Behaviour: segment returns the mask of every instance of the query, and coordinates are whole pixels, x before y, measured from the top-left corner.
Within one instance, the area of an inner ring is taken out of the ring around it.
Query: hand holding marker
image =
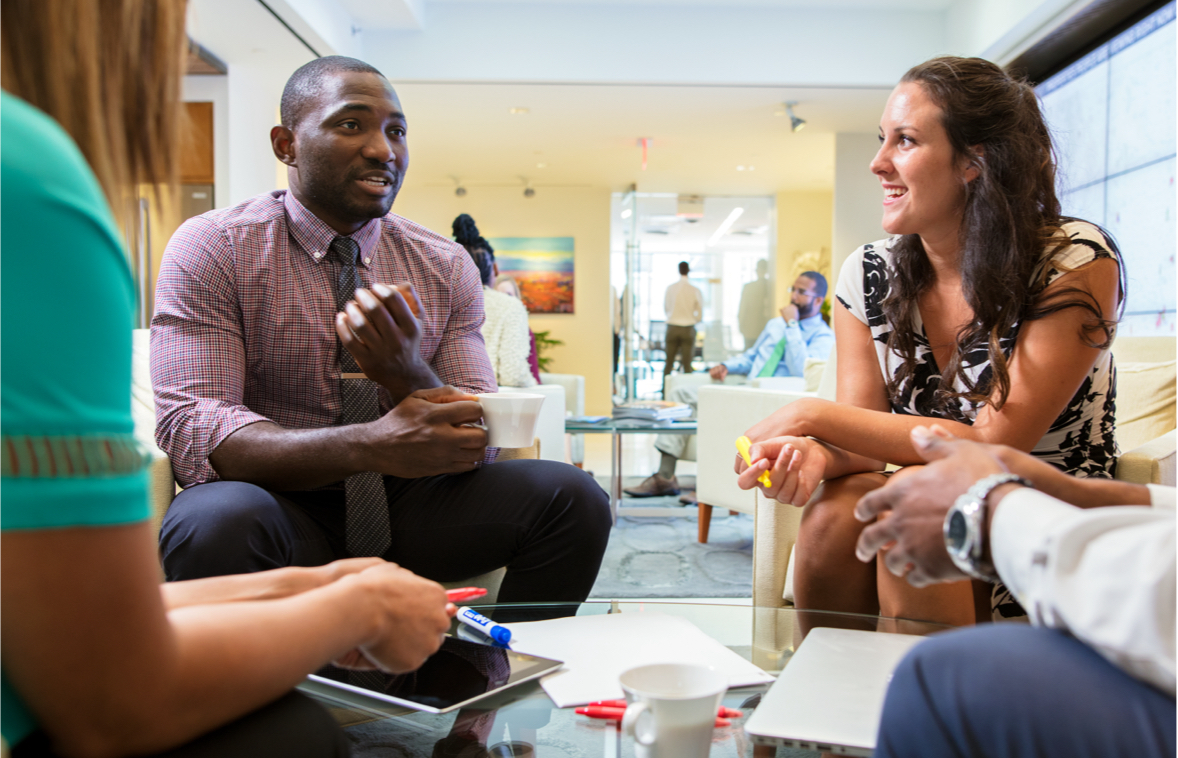
[[[753,466],[750,456],[751,440],[746,436],[740,436],[735,443],[738,451],[745,462],[749,467]],[[771,487],[771,480],[767,470],[759,476],[757,481],[766,487]]]

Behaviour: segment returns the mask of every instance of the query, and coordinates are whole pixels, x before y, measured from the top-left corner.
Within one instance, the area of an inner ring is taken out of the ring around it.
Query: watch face
[[[950,514],[950,518],[947,532],[948,542],[948,546],[952,549],[960,550],[964,543],[966,538],[967,530],[966,518],[962,512],[958,510],[953,510]]]

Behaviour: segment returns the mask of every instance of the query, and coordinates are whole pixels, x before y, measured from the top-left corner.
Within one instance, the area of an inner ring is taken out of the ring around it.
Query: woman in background
[[[1111,477],[1116,455],[1113,424],[1115,373],[1110,347],[1124,294],[1124,274],[1118,250],[1103,230],[1087,222],[1062,217],[1056,191],[1052,141],[1033,89],[986,60],[944,57],[911,68],[891,94],[880,121],[880,148],[870,167],[883,186],[883,229],[896,236],[860,247],[844,264],[836,290],[837,403],[807,398],[787,405],[750,430],[756,462],[749,470],[737,462],[741,486],[751,490],[759,473],[771,469],[767,495],[804,508],[796,550],[794,592],[797,606],[968,624],[977,617],[1025,615],[1002,585],[986,586],[986,613],[976,609],[969,581],[914,589],[902,578],[907,567],[855,560],[855,545],[863,525],[852,514],[859,497],[886,482],[885,463],[909,466],[923,462],[910,443],[910,431],[934,418],[955,436],[1019,448],[1077,477]]]
[[[521,301],[493,288],[495,266],[492,248],[481,235],[472,217],[462,213],[453,222],[452,227],[455,238],[469,253],[479,270],[484,290],[485,320],[481,330],[498,385],[509,387],[530,387],[538,384],[538,377],[533,375],[529,361],[531,342],[526,309]]]
[[[6,0],[0,22],[2,233],[0,295],[0,449],[3,508],[0,512],[0,635],[2,639],[0,722],[13,756],[332,756],[349,754],[347,741],[326,710],[291,689],[328,661],[358,669],[413,670],[438,648],[453,611],[440,586],[378,559],[352,559],[314,568],[297,568],[161,585],[155,534],[150,526],[145,455],[135,446],[130,403],[133,282],[112,208],[123,211],[141,182],[169,183],[174,175],[185,13],[185,0]]]

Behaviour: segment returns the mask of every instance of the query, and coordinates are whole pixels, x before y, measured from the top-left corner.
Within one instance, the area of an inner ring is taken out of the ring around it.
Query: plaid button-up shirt
[[[208,458],[218,445],[241,427],[267,419],[287,428],[316,428],[337,425],[341,416],[339,341],[334,329],[335,287],[339,266],[326,253],[336,233],[286,191],[277,191],[188,220],[169,241],[160,269],[151,334],[151,373],[155,394],[158,444],[169,456],[178,482],[184,487],[219,479]],[[393,214],[371,221],[351,236],[360,246],[362,264],[357,271],[364,285],[412,281],[421,302],[421,354],[443,382],[472,393],[496,391],[496,383],[480,332],[484,311],[480,278],[471,258],[459,245]],[[391,399],[380,389],[382,412],[391,408]]]

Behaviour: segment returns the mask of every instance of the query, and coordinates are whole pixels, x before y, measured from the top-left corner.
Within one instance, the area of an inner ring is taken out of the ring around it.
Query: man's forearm
[[[309,489],[340,481],[348,476],[370,469],[366,464],[362,424],[314,429],[286,429],[271,422],[262,422],[242,427],[220,443],[208,460],[223,480],[248,482],[274,491]]]
[[[387,382],[383,385],[390,395],[393,405],[398,404],[412,393],[420,390],[433,389],[445,385],[430,367],[424,364],[412,371]]]

